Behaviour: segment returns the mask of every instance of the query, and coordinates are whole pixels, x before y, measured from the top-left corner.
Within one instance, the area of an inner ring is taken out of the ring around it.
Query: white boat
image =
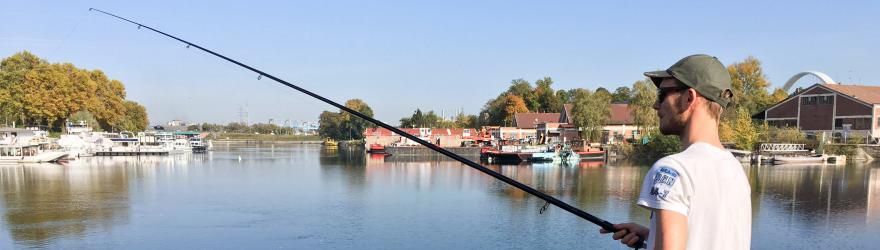
[[[206,140],[199,137],[193,137],[189,139],[189,142],[193,152],[205,152],[212,149],[212,144],[210,140]]]
[[[824,157],[820,156],[773,156],[773,165],[792,164],[822,164],[826,161]]]
[[[0,163],[25,163],[48,162],[54,162],[66,158],[67,152],[57,149],[53,149],[53,144],[49,143],[48,138],[42,136],[38,136],[33,130],[13,128],[0,128]]]
[[[540,152],[532,153],[531,157],[527,159],[531,162],[541,162],[564,163],[578,163],[581,159],[580,155],[574,152],[569,146],[561,144],[555,144],[557,145],[546,147],[544,152]]]

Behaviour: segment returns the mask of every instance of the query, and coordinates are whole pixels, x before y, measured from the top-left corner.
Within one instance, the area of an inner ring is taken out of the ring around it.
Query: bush
[[[681,144],[679,138],[673,135],[668,135],[652,134],[647,136],[649,137],[648,143],[644,144],[640,144],[635,147],[635,153],[639,156],[637,160],[647,162],[656,160],[669,155],[679,152],[681,149]]]

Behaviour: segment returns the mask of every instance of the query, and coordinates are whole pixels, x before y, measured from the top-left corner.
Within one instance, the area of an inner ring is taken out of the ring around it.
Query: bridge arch
[[[836,82],[832,80],[829,76],[821,72],[815,71],[804,71],[806,72],[801,72],[796,74],[789,79],[785,84],[783,88],[784,91],[789,92],[790,92],[790,89],[795,82],[801,78],[807,75],[811,75],[815,76],[821,80],[823,84],[837,84]]]

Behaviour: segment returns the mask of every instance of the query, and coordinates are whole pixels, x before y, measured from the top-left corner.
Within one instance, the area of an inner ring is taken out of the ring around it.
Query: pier
[[[100,152],[95,152],[94,156],[141,156],[162,155],[167,155],[170,153],[167,151],[104,151]]]

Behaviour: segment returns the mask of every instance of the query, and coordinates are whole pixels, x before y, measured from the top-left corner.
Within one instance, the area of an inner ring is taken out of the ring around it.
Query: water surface
[[[0,166],[0,249],[21,248],[107,249],[180,249],[184,248],[215,249],[268,248],[311,249],[622,249],[618,243],[596,232],[598,227],[555,207],[540,215],[543,201],[460,164],[437,157],[371,157],[360,150],[326,150],[316,145],[230,145],[219,143],[214,152],[160,157],[86,157],[63,166],[51,164]],[[880,164],[852,164],[845,166],[800,166],[744,167],[753,189],[753,249],[872,249],[880,243]],[[648,166],[627,164],[585,164],[574,167],[543,165],[493,166],[489,167],[611,222],[647,222],[649,213],[633,204]]]

